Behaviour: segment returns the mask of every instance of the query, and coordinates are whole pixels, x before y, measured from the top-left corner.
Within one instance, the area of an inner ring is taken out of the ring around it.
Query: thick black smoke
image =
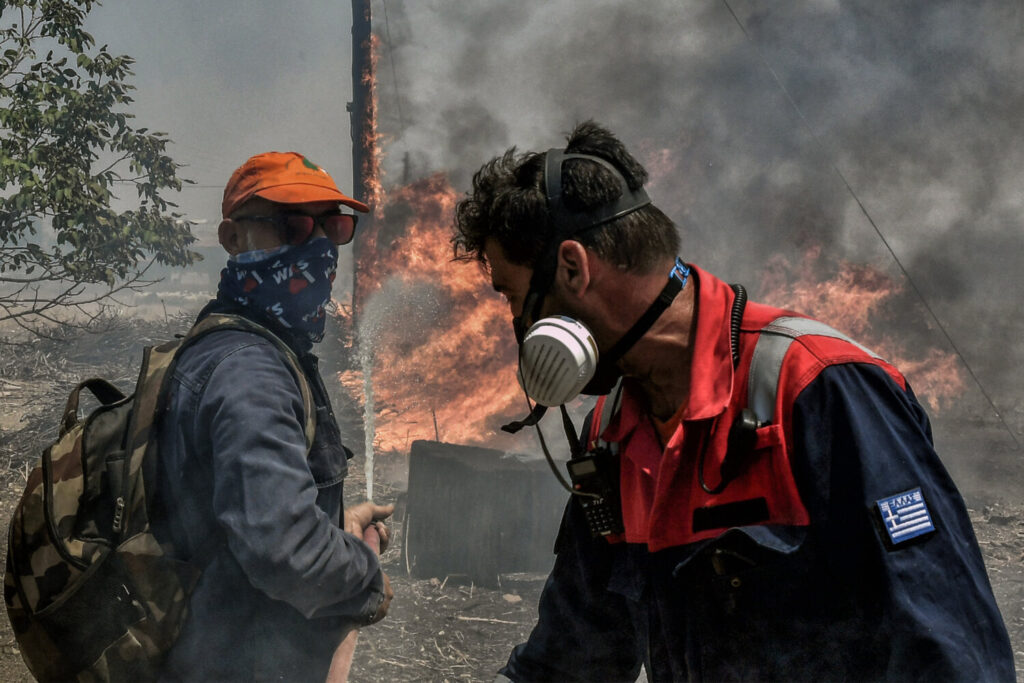
[[[779,255],[797,263],[809,246],[821,246],[823,278],[842,260],[873,265],[894,278],[904,291],[880,317],[913,347],[953,349],[927,310],[931,308],[1020,440],[1024,429],[1024,355],[1018,311],[1024,287],[1021,219],[1024,214],[1024,40],[1024,15],[1018,2],[929,0],[900,3],[818,1],[792,3],[556,0],[509,3],[388,2],[375,8],[375,30],[388,35],[379,70],[382,123],[391,139],[386,162],[394,179],[405,153],[418,171],[446,170],[459,190],[467,189],[472,171],[506,148],[541,149],[560,144],[574,124],[590,117],[610,127],[636,151],[652,173],[651,197],[679,223],[686,257],[730,280],[757,286],[767,255]],[[1011,440],[971,378],[959,415],[986,420],[992,441]],[[922,303],[890,252],[890,247],[924,298]]]

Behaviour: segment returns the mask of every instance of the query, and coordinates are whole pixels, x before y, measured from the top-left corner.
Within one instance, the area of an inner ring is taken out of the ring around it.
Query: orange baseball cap
[[[222,204],[222,217],[227,218],[248,199],[257,196],[276,203],[291,204],[319,201],[336,201],[364,213],[369,211],[369,206],[342,193],[327,172],[300,154],[293,152],[268,152],[253,156],[234,171],[225,188]]]

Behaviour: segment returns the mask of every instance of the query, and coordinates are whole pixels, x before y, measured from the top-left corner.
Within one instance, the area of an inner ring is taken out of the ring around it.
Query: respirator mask
[[[581,393],[594,376],[598,365],[599,352],[595,341],[589,329],[583,323],[561,315],[543,318],[532,326],[526,333],[520,346],[518,376],[521,385],[529,398],[540,405],[552,407],[567,403]]]
[[[600,353],[591,331],[580,321],[561,315],[539,318],[544,299],[553,282],[557,263],[557,249],[564,240],[633,212],[651,203],[642,187],[633,192],[621,174],[612,164],[598,157],[552,149],[546,153],[545,182],[548,207],[556,232],[545,247],[535,266],[521,316],[512,319],[519,348],[519,381],[525,392],[537,405],[526,419],[504,426],[503,430],[515,433],[525,426],[536,424],[548,407],[562,406],[580,394],[600,395],[609,393],[621,375],[616,366],[621,357],[642,337],[685,285],[690,270],[678,258],[661,293],[640,318],[613,347],[604,353]],[[612,173],[620,185],[621,193],[618,199],[608,204],[586,212],[570,212],[562,201],[562,165],[569,159],[586,159],[599,164]]]
[[[519,346],[519,381],[528,397],[541,406],[552,407],[567,403],[580,394],[601,395],[609,393],[621,375],[616,366],[621,357],[642,337],[685,285],[689,275],[689,269],[679,258],[668,275],[668,281],[658,297],[638,320],[609,351],[602,355],[591,332],[584,323],[568,317],[559,315],[542,318],[523,333],[521,328],[525,326],[521,319],[516,323]]]

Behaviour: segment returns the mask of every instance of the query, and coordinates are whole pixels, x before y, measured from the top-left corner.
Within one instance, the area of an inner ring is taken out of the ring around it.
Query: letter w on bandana
[[[326,320],[326,308],[330,300],[331,287],[335,277],[338,257],[337,247],[327,238],[318,238],[258,261],[244,263],[237,260],[230,260],[221,274],[219,298],[237,303],[260,313],[291,331],[299,338],[308,338],[310,344],[322,341]]]

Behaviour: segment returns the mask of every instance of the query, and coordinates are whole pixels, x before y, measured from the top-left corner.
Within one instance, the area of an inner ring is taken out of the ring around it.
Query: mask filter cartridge
[[[551,316],[538,321],[526,332],[520,351],[519,376],[520,382],[529,397],[537,403],[550,407],[561,405],[575,398],[594,375],[598,359],[598,348],[588,328],[574,319],[561,316]]]

